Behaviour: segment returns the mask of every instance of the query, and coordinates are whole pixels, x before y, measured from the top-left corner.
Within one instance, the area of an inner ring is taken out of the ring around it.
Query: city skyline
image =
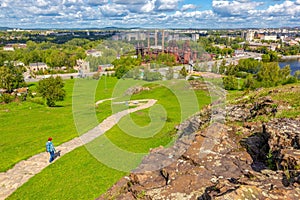
[[[270,0],[266,1],[256,0],[237,0],[233,1],[217,0],[137,0],[129,0],[0,0],[0,26],[4,27],[19,28],[98,28],[111,27],[128,28],[132,27],[153,28],[215,28],[219,29],[234,28],[267,28],[292,27],[300,26],[300,0]]]

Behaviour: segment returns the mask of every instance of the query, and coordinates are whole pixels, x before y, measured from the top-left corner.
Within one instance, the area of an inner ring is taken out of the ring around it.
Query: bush
[[[300,80],[300,70],[296,70],[298,71],[295,71],[294,76],[297,80]]]
[[[5,93],[1,95],[0,98],[0,102],[2,103],[6,103],[7,104],[13,101],[15,98],[13,95],[6,93]]]
[[[248,74],[247,72],[240,71],[236,73],[236,77],[242,78],[246,78]]]
[[[228,77],[223,77],[223,84],[225,89],[228,90],[234,90],[238,89],[238,82],[236,78],[232,76],[226,76]]]
[[[44,105],[44,99],[43,101],[42,97],[33,97],[35,98],[30,97],[32,98],[27,98],[27,101],[41,105]]]
[[[196,79],[192,76],[191,76],[187,79],[190,80],[194,80]]]
[[[162,75],[158,72],[150,72],[149,70],[145,70],[144,72],[144,76],[143,79],[147,81],[153,81],[162,80]]]
[[[297,78],[294,76],[289,76],[291,77],[287,78],[287,80],[286,80],[282,83],[283,85],[288,84],[296,83],[297,82]]]
[[[94,74],[93,74],[92,78],[96,80],[99,80],[100,76],[100,73],[98,72]]]

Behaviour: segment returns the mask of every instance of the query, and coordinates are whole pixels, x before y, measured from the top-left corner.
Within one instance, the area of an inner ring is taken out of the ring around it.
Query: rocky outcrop
[[[151,150],[150,154],[144,158],[140,166],[128,176],[123,178],[106,193],[98,199],[145,199],[149,200],[180,199],[196,199],[201,200],[220,199],[299,199],[300,195],[300,161],[299,147],[300,127],[300,119],[273,119],[268,122],[247,122],[259,115],[272,116],[277,108],[276,103],[270,97],[262,97],[257,102],[243,105],[235,105],[226,107],[227,117],[231,122],[237,120],[245,123],[241,126],[218,123],[212,120],[213,115],[222,115],[225,111],[221,109],[213,110],[209,106],[177,127],[179,138],[172,147],[167,148],[161,147]]]
[[[270,116],[274,116],[277,112],[278,107],[277,102],[271,99],[270,97],[266,96],[267,97],[262,97],[255,101],[251,103],[247,102],[236,105],[227,106],[226,110],[227,116],[227,120],[233,122],[244,122],[250,119],[252,119],[258,116],[263,116],[261,115]]]
[[[136,87],[132,87],[126,90],[124,94],[125,96],[129,96],[140,93],[140,92],[144,91],[148,91],[151,89],[147,87],[138,86],[134,86]]]

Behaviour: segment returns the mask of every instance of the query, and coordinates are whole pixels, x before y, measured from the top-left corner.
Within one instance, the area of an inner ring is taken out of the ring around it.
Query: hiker
[[[48,141],[46,144],[46,151],[49,152],[50,156],[49,162],[51,163],[54,159],[55,157],[55,151],[56,151],[52,142],[52,138],[50,137],[49,136]]]

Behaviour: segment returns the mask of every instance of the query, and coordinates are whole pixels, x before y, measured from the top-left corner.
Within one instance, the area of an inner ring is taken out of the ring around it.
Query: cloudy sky
[[[300,26],[300,0],[197,0],[0,0],[0,26],[4,27],[21,28],[100,28],[113,26],[118,27],[169,28],[236,28],[259,27],[265,27]]]

